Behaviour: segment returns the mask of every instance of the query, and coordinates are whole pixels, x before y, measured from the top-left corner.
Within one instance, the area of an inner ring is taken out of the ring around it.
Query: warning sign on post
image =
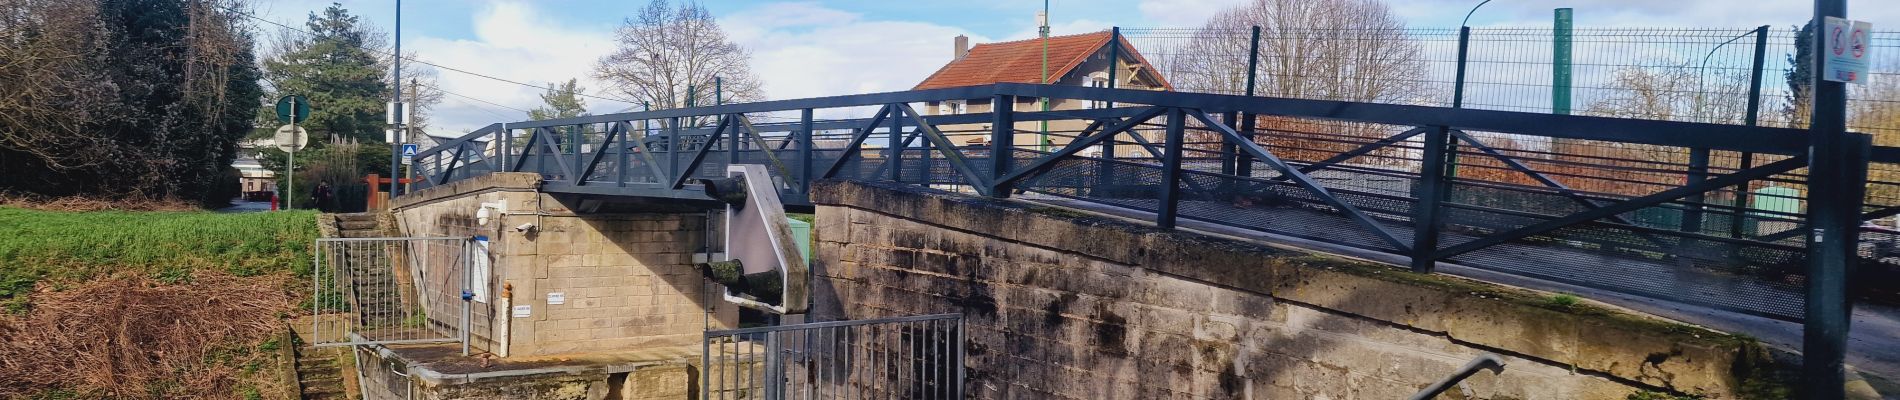
[[[1862,84],[1867,84],[1869,63],[1867,56],[1871,31],[1871,24],[1864,21],[1855,21],[1827,16],[1823,32],[1826,36],[1824,46],[1821,52],[1824,62],[1824,68],[1822,78],[1828,81]]]

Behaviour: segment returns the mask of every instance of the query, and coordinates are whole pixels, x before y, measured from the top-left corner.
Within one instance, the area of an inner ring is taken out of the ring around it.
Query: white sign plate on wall
[[[1862,84],[1867,84],[1869,67],[1868,56],[1872,31],[1870,22],[1856,21],[1833,17],[1827,17],[1821,34],[1826,35],[1825,45],[1821,52],[1824,62],[1822,78],[1828,81]]]
[[[515,318],[525,318],[531,316],[531,305],[515,305],[512,309],[512,316]]]
[[[565,303],[565,292],[552,292],[547,294],[547,304],[552,305],[559,305]]]

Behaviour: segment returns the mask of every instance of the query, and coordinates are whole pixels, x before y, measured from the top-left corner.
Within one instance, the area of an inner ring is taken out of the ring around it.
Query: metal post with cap
[[[297,97],[292,96],[288,97],[290,103],[290,118],[289,124],[291,128],[293,138],[291,147],[287,151],[287,164],[285,180],[285,188],[284,193],[289,194],[289,190],[294,189],[294,155],[297,148],[301,143],[295,140],[298,120],[297,107]],[[283,209],[288,210],[293,209],[290,205],[294,202],[294,198],[290,196],[281,196],[284,203]]]

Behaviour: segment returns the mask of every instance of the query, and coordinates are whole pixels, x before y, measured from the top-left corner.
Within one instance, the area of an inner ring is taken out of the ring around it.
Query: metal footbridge
[[[1428,272],[1439,262],[1794,321],[1805,319],[1812,208],[1848,208],[1865,220],[1894,216],[1900,207],[1862,204],[1858,197],[1809,202],[1810,185],[1889,186],[1850,174],[1820,178],[1807,176],[1811,146],[1807,130],[1350,102],[1026,84],[1004,84],[773,101],[493,124],[419,153],[414,160],[418,188],[496,172],[538,172],[544,192],[588,198],[708,200],[697,180],[721,177],[729,164],[767,165],[788,208],[810,208],[807,194],[814,179],[851,179],[896,182],[995,197],[1021,197],[1126,210],[1171,230],[1183,218],[1403,256],[1415,271]],[[1870,146],[1865,135],[1850,134],[1834,157],[1900,163],[1900,149]],[[1875,264],[1891,247],[1860,245],[1857,259]],[[1087,106],[1057,111],[1026,111],[1034,100]],[[954,100],[968,105],[962,114],[936,115],[937,105]]]

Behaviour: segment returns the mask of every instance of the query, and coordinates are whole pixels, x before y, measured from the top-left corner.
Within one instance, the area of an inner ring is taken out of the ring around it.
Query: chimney
[[[954,38],[954,49],[953,60],[960,60],[967,56],[969,49],[969,40],[967,36],[959,35]]]

